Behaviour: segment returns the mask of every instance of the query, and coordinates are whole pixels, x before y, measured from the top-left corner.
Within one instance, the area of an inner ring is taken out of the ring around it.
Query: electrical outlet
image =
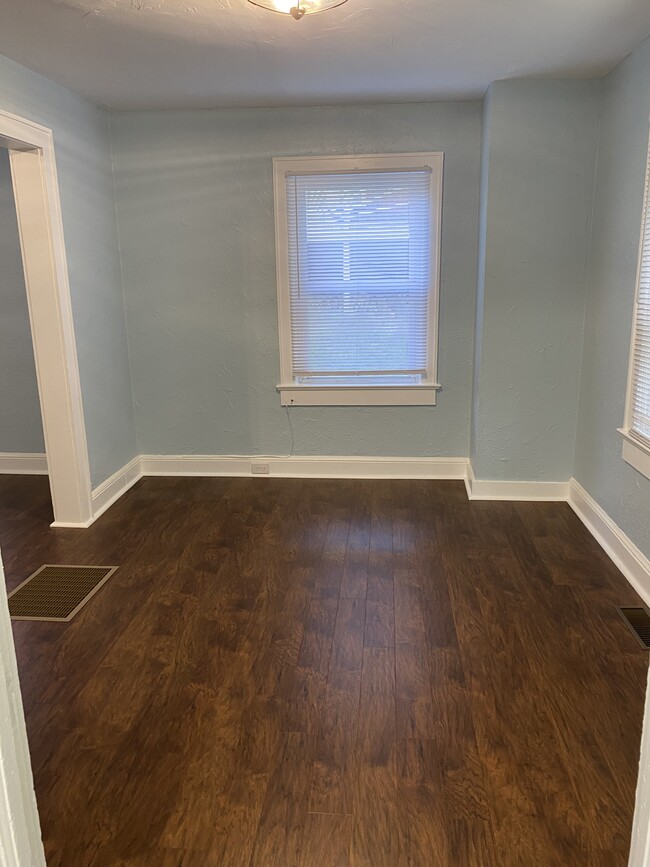
[[[251,474],[270,474],[270,467],[268,463],[261,463],[251,462]]]

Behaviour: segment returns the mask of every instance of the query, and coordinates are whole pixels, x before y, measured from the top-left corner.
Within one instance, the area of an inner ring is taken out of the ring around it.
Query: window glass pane
[[[346,377],[389,377],[401,376],[410,385],[426,376],[429,353],[429,310],[431,258],[431,172],[427,169],[297,175],[287,177],[289,264],[293,378],[306,384],[327,377],[353,385]]]

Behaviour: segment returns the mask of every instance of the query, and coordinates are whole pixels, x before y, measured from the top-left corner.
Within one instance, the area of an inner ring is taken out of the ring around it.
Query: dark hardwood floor
[[[629,845],[648,658],[615,612],[615,605],[639,603],[636,595],[565,504],[470,503],[460,482],[173,479],[143,479],[88,531],[51,530],[46,478],[0,476],[0,539],[10,588],[44,563],[119,565],[119,570],[70,624],[15,622],[14,629],[44,841],[50,867],[109,865],[180,867],[625,867]]]

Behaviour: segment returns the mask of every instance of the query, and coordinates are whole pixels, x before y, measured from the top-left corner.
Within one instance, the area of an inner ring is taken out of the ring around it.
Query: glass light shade
[[[325,11],[341,5],[347,0],[248,0],[254,5],[279,13],[291,15],[294,19],[299,20],[305,15],[313,14]]]

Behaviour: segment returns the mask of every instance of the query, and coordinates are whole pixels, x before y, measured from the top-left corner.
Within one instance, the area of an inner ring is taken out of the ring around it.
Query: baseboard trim
[[[523,481],[477,480],[474,476],[471,464],[468,463],[466,481],[467,494],[470,500],[502,501],[539,501],[564,502],[568,499],[569,482]]]
[[[335,456],[294,456],[286,457],[255,455],[210,456],[206,455],[143,455],[141,459],[142,476],[230,476],[251,477],[251,463],[265,463],[269,465],[269,474],[255,475],[256,478],[315,478],[386,479],[465,479],[468,459],[459,457],[428,457],[422,458]]]
[[[92,518],[84,522],[67,522],[53,521],[49,526],[55,529],[85,529],[91,526],[95,519],[93,516]]]
[[[576,514],[648,606],[650,606],[650,561],[596,501],[580,484],[576,479],[572,478],[569,484],[568,503]]]
[[[92,491],[91,497],[93,517],[88,525],[92,523],[99,517],[115,502],[138,481],[142,474],[141,467],[141,456],[136,456]],[[52,526],[62,526],[58,524]]]
[[[47,475],[48,471],[46,455],[43,453],[0,453],[0,474],[24,474]]]

